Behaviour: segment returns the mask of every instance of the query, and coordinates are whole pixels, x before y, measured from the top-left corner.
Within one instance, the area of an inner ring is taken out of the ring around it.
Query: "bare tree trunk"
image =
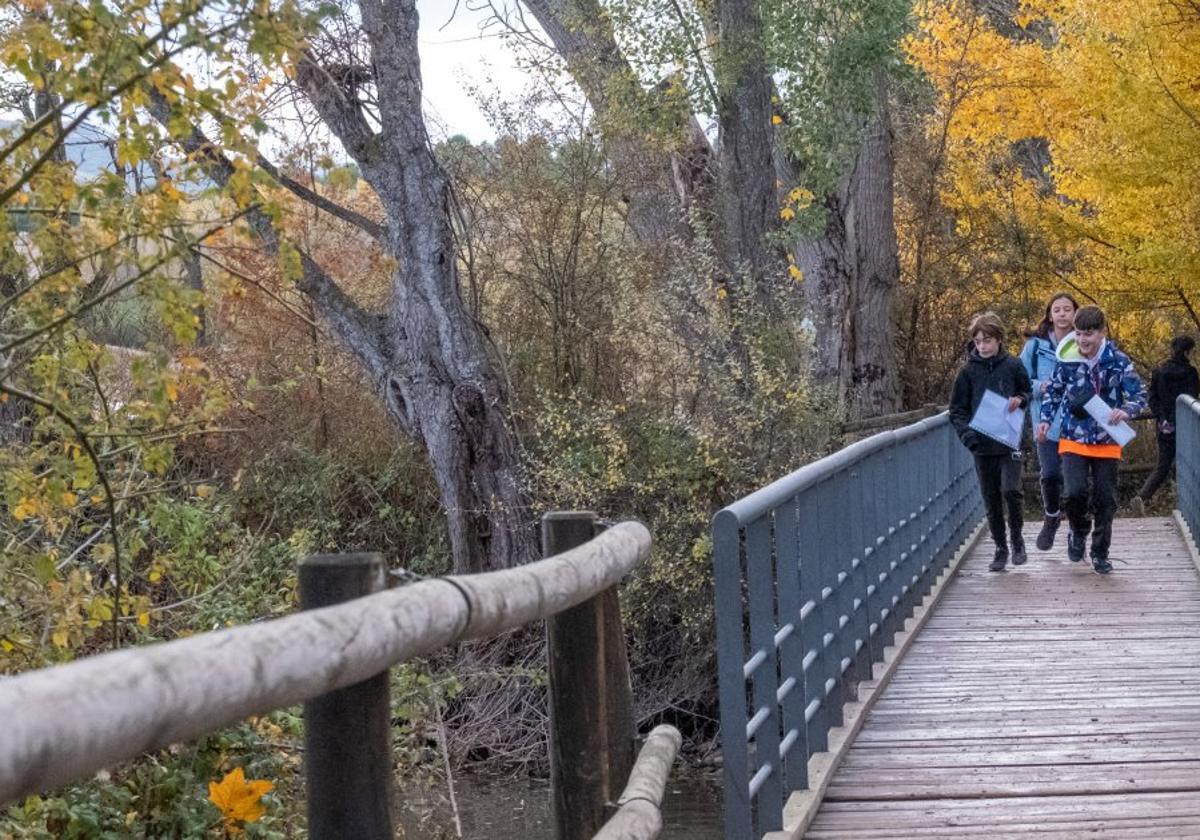
[[[881,83],[875,112],[865,128],[862,144],[850,171],[834,193],[826,197],[827,224],[821,237],[798,243],[794,251],[805,278],[805,292],[814,326],[816,359],[813,371],[820,382],[838,383],[850,420],[894,412],[900,407],[893,314],[899,278],[899,269],[894,218],[894,171],[893,138],[885,86]]]
[[[207,308],[203,298],[205,291],[203,282],[202,259],[198,246],[194,249],[189,249],[182,254],[188,287],[199,293],[202,300],[195,310],[195,314],[199,321],[195,343],[198,347],[206,345],[208,340],[207,327]]]
[[[330,73],[310,59],[301,64],[299,78],[311,102],[342,141],[379,197],[388,217],[387,249],[398,262],[381,334],[380,387],[391,416],[425,447],[445,506],[454,567],[460,573],[502,568],[536,558],[534,532],[526,517],[527,503],[520,483],[520,460],[507,415],[508,397],[488,355],[479,326],[465,306],[459,282],[447,176],[433,154],[422,113],[420,64],[417,48],[418,17],[414,0],[372,0],[360,3],[363,27],[371,47],[381,129],[377,134],[369,125],[355,96],[335,84]]]
[[[297,79],[309,100],[355,161],[379,198],[389,221],[386,228],[335,208],[277,175],[272,166],[264,166],[284,187],[377,237],[396,262],[387,309],[379,315],[365,311],[346,295],[323,267],[295,244],[285,242],[269,217],[259,209],[249,210],[246,219],[269,251],[292,248],[300,254],[302,274],[297,286],[310,300],[343,347],[359,361],[395,423],[424,446],[445,507],[454,571],[464,573],[504,568],[536,558],[535,531],[527,516],[527,501],[521,482],[521,460],[508,419],[508,397],[488,355],[481,330],[464,303],[457,273],[457,251],[452,230],[449,181],[433,154],[423,117],[415,0],[361,0],[359,10],[372,57],[370,68],[324,68],[310,52],[299,62]],[[190,154],[204,160],[209,177],[224,186],[234,174],[232,163],[196,128],[183,144]],[[355,86],[370,77],[380,105],[377,131],[364,112]],[[170,122],[170,106],[162,95],[150,89],[151,107],[160,123]]]
[[[547,33],[596,112],[615,169],[631,182],[644,185],[630,200],[630,225],[642,241],[659,242],[664,208],[686,208],[704,202],[717,222],[720,257],[729,278],[752,277],[760,285],[775,272],[785,278],[786,264],[766,243],[765,235],[775,221],[777,202],[776,177],[789,186],[799,183],[797,162],[779,145],[770,125],[771,79],[765,68],[759,5],[755,0],[726,0],[705,6],[705,23],[718,34],[718,83],[720,150],[715,155],[695,138],[673,154],[639,145],[639,136],[608,115],[623,112],[627,120],[635,116],[641,93],[596,0],[523,0]],[[806,277],[803,292],[815,334],[814,373],[819,382],[837,386],[853,419],[893,411],[899,406],[892,314],[899,274],[892,206],[892,135],[884,87],[881,83],[879,107],[866,129],[862,148],[838,189],[824,198],[828,221],[821,236],[797,242],[792,250]],[[675,190],[668,190],[661,175],[646,179],[646,171],[662,173],[667,163],[654,163],[639,172],[631,161],[667,161],[676,173]],[[658,219],[660,227],[638,221]],[[715,173],[716,191],[709,186]]]
[[[771,122],[772,83],[765,62],[762,24],[758,0],[723,0],[719,5],[719,52],[717,76],[723,80],[719,104],[720,158],[717,199],[720,228],[721,255],[735,289],[743,279],[751,292],[763,302],[769,301],[771,272],[784,276],[778,253],[771,253],[766,234],[777,224],[775,175],[772,154],[774,143]]]
[[[894,309],[899,280],[899,267],[894,216],[894,172],[893,135],[885,85],[881,79],[875,113],[868,124],[851,179],[847,232],[855,262],[849,316],[849,335],[843,357],[842,382],[850,382],[848,407],[851,418],[856,419],[894,412],[900,408],[896,358]]]
[[[645,141],[645,119],[651,100],[615,39],[609,16],[597,0],[523,0],[562,58],[594,110],[609,157],[623,184],[627,221],[637,237],[644,242],[685,244],[692,238],[685,214],[696,194],[712,181],[709,165],[713,150],[694,116],[689,118],[686,125],[679,125],[673,149]]]

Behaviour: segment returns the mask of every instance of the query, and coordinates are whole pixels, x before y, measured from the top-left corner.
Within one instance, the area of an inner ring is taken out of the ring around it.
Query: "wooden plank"
[[[794,792],[786,802],[783,815],[783,830],[766,834],[764,840],[789,840],[802,836],[820,806],[825,789],[860,730],[874,702],[886,689],[891,677],[899,669],[909,647],[941,598],[961,563],[970,556],[983,530],[981,524],[966,540],[921,605],[915,609],[904,630],[896,634],[894,644],[884,650],[884,661],[875,664],[874,679],[860,683],[857,702],[846,703],[844,725],[829,732],[829,751],[811,756],[808,767],[809,789]]]
[[[1034,553],[1026,566],[1003,573],[988,572],[991,542],[983,539],[965,560],[873,707],[828,785],[806,838],[1027,837],[1200,837],[1200,558],[1171,520],[1117,520],[1114,538],[1117,573],[1105,578],[1066,560],[1063,537],[1053,553]]]
[[[1033,834],[1044,840],[1077,840],[1081,837],[1164,838],[1175,839],[1200,836],[1200,819],[1164,818],[1163,819],[1091,820],[1057,824],[1051,830],[1043,823],[1016,823],[1005,825],[1002,830],[992,826],[909,827],[902,836],[893,828],[873,829],[850,829],[839,827],[833,830],[812,830],[805,836],[812,840],[896,840],[901,838],[941,838],[986,837],[990,840],[1025,840]]]

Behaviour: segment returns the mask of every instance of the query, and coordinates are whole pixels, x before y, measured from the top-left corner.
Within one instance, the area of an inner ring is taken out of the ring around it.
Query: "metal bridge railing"
[[[842,707],[858,681],[870,679],[872,668],[983,514],[971,458],[943,413],[898,430],[883,432],[804,467],[718,512],[713,523],[718,661],[725,788],[725,838],[747,840],[781,828],[784,801],[791,792],[806,789],[808,758],[827,749],[829,729],[843,724]]]
[[[1193,542],[1200,537],[1200,401],[1186,395],[1178,397],[1176,408],[1177,506],[1180,516],[1190,532]]]

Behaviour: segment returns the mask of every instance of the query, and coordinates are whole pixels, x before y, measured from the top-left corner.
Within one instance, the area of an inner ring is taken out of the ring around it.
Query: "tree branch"
[[[383,159],[380,136],[374,131],[367,120],[360,103],[354,95],[354,86],[351,80],[344,86],[340,85],[327,68],[323,67],[311,50],[306,50],[297,65],[296,80],[322,119],[361,168],[365,177],[374,184],[378,180]]]
[[[341,205],[314,191],[292,178],[280,172],[276,166],[270,162],[262,155],[257,154],[257,165],[266,172],[282,186],[306,202],[332,215],[357,227],[382,244],[386,244],[388,233],[387,227],[355,211]]]
[[[6,381],[0,380],[0,391],[41,407],[57,417],[71,429],[92,462],[105,495],[113,555],[114,586],[112,620],[113,648],[120,648],[119,616],[122,581],[122,564],[120,543],[117,526],[116,499],[108,479],[107,471],[93,447],[90,439],[76,420],[63,409],[54,403],[10,384]]]
[[[361,362],[375,384],[383,392],[389,373],[386,362],[390,355],[382,336],[383,319],[365,310],[346,294],[323,268],[304,250],[291,243],[286,243],[300,254],[302,273],[296,287],[312,300],[317,310],[342,341],[345,347]],[[185,151],[201,164],[209,178],[224,189],[236,171],[232,162],[194,123],[191,132],[181,142]],[[248,224],[270,253],[278,255],[285,242],[271,219],[257,204],[244,210]],[[161,123],[165,125],[171,117],[169,105],[161,93],[151,91],[149,111]]]

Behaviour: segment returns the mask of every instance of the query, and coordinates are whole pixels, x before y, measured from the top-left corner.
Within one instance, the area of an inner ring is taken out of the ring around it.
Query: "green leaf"
[[[33,564],[33,572],[38,581],[43,584],[47,584],[56,577],[56,566],[55,559],[47,554],[41,554],[35,560]]]

